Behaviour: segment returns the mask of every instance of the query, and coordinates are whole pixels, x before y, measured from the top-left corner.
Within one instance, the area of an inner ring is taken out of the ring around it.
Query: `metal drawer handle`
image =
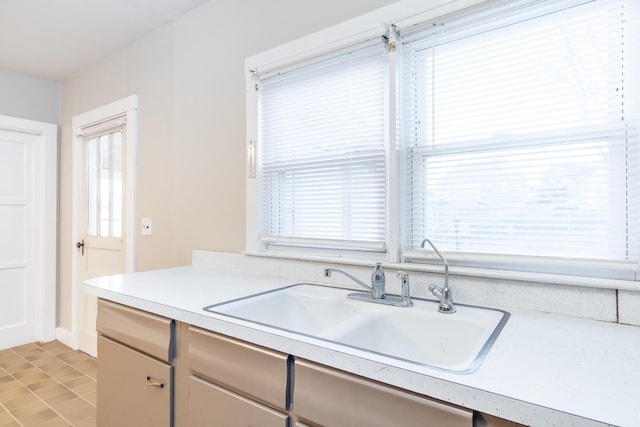
[[[146,385],[149,386],[160,388],[164,388],[165,384],[163,382],[154,380],[149,376],[147,376],[146,379]]]

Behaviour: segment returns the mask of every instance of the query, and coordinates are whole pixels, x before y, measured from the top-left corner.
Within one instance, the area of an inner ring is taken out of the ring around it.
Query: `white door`
[[[74,117],[71,124],[74,131],[73,200],[73,239],[75,255],[72,259],[72,325],[70,346],[97,357],[97,336],[95,327],[97,308],[96,299],[85,292],[83,282],[95,277],[135,272],[135,231],[134,227],[135,209],[135,174],[137,139],[137,95],[132,95]]]
[[[125,273],[126,269],[125,244],[124,240],[125,184],[126,180],[125,171],[125,125],[120,121],[114,121],[115,127],[83,138],[83,172],[81,186],[82,190],[79,216],[81,229],[79,235],[81,239],[75,244],[80,256],[78,276],[80,282],[96,277]],[[95,356],[97,352],[96,319],[96,297],[85,293],[81,286],[80,290],[78,349]]]
[[[57,125],[0,116],[0,350],[30,342],[52,340],[55,335],[55,304],[56,222]]]

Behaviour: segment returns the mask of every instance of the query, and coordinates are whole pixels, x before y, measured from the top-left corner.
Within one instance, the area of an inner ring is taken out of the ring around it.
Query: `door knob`
[[[84,248],[85,244],[84,243],[84,238],[81,242],[77,242],[76,244],[76,248],[81,249],[81,254],[83,257],[84,253]]]

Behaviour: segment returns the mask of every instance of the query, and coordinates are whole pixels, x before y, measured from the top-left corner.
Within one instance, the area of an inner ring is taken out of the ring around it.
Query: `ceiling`
[[[0,0],[0,68],[54,81],[58,81],[116,51],[148,33],[174,20],[208,0]]]

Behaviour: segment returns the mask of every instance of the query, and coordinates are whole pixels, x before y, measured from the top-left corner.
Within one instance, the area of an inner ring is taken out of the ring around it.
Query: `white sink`
[[[225,315],[271,327],[296,333],[409,362],[458,373],[469,373],[475,371],[481,364],[509,317],[509,313],[498,310],[456,304],[457,312],[450,315],[437,312],[438,302],[413,298],[414,307],[396,307],[353,300],[346,297],[350,290],[316,285],[300,284],[203,308],[208,311]]]

